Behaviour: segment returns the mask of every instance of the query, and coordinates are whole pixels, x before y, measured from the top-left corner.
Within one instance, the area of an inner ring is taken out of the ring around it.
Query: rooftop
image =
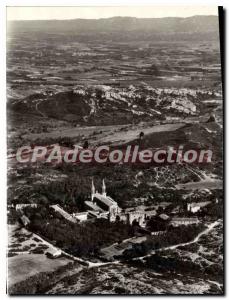
[[[198,218],[196,217],[190,217],[192,218],[186,217],[176,217],[171,220],[173,221],[198,221]]]
[[[206,201],[204,202],[195,202],[197,203],[193,202],[191,203],[191,207],[197,207],[195,206],[204,207],[211,203],[211,201]]]
[[[99,200],[103,203],[109,207],[113,205],[117,205],[117,204],[112,198],[108,196],[104,196],[98,193],[97,192],[94,196],[94,198],[98,199]]]
[[[103,212],[103,211],[100,207],[96,205],[96,203],[91,202],[93,201],[85,201],[85,203],[88,207],[94,211],[99,211]]]

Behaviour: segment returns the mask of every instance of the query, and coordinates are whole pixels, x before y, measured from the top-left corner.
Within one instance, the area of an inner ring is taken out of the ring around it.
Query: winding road
[[[131,260],[135,261],[136,260],[140,260],[150,256],[156,252],[157,251],[172,250],[177,248],[181,246],[185,246],[198,242],[200,238],[204,235],[208,234],[213,228],[220,224],[220,222],[219,221],[215,221],[207,226],[207,228],[201,232],[192,240],[188,242],[184,243],[180,243],[178,244],[160,248],[155,251],[155,250],[152,251],[148,254],[144,256],[131,259]],[[89,268],[94,268],[108,265],[112,265],[122,263],[121,261],[103,262],[96,262],[96,263],[85,260],[67,253],[61,249],[53,245],[42,238],[41,236],[34,234],[39,239],[45,244],[52,248],[57,250],[61,250],[64,255],[88,267]]]

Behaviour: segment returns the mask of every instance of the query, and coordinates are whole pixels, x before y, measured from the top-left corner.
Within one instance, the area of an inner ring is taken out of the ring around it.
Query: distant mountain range
[[[84,19],[62,20],[36,20],[14,21],[9,21],[9,28],[14,31],[21,32],[42,31],[52,33],[59,33],[63,32],[76,33],[94,32],[98,33],[123,32],[140,32],[156,34],[191,33],[199,33],[218,32],[218,16],[192,16],[194,17],[182,18],[173,17],[161,18],[146,18],[124,17],[115,17],[103,19]]]

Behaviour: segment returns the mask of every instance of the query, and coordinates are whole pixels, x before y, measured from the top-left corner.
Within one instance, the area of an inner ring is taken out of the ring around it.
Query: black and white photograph
[[[12,295],[224,295],[224,57],[224,10],[222,6],[150,6],[7,6],[6,61],[7,174],[7,294]]]

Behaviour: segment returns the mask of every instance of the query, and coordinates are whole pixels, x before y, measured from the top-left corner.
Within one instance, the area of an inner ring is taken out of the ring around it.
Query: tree
[[[89,145],[89,142],[86,140],[85,140],[83,145],[83,149],[88,149]]]
[[[139,139],[142,140],[144,136],[144,132],[141,131],[139,135]]]

